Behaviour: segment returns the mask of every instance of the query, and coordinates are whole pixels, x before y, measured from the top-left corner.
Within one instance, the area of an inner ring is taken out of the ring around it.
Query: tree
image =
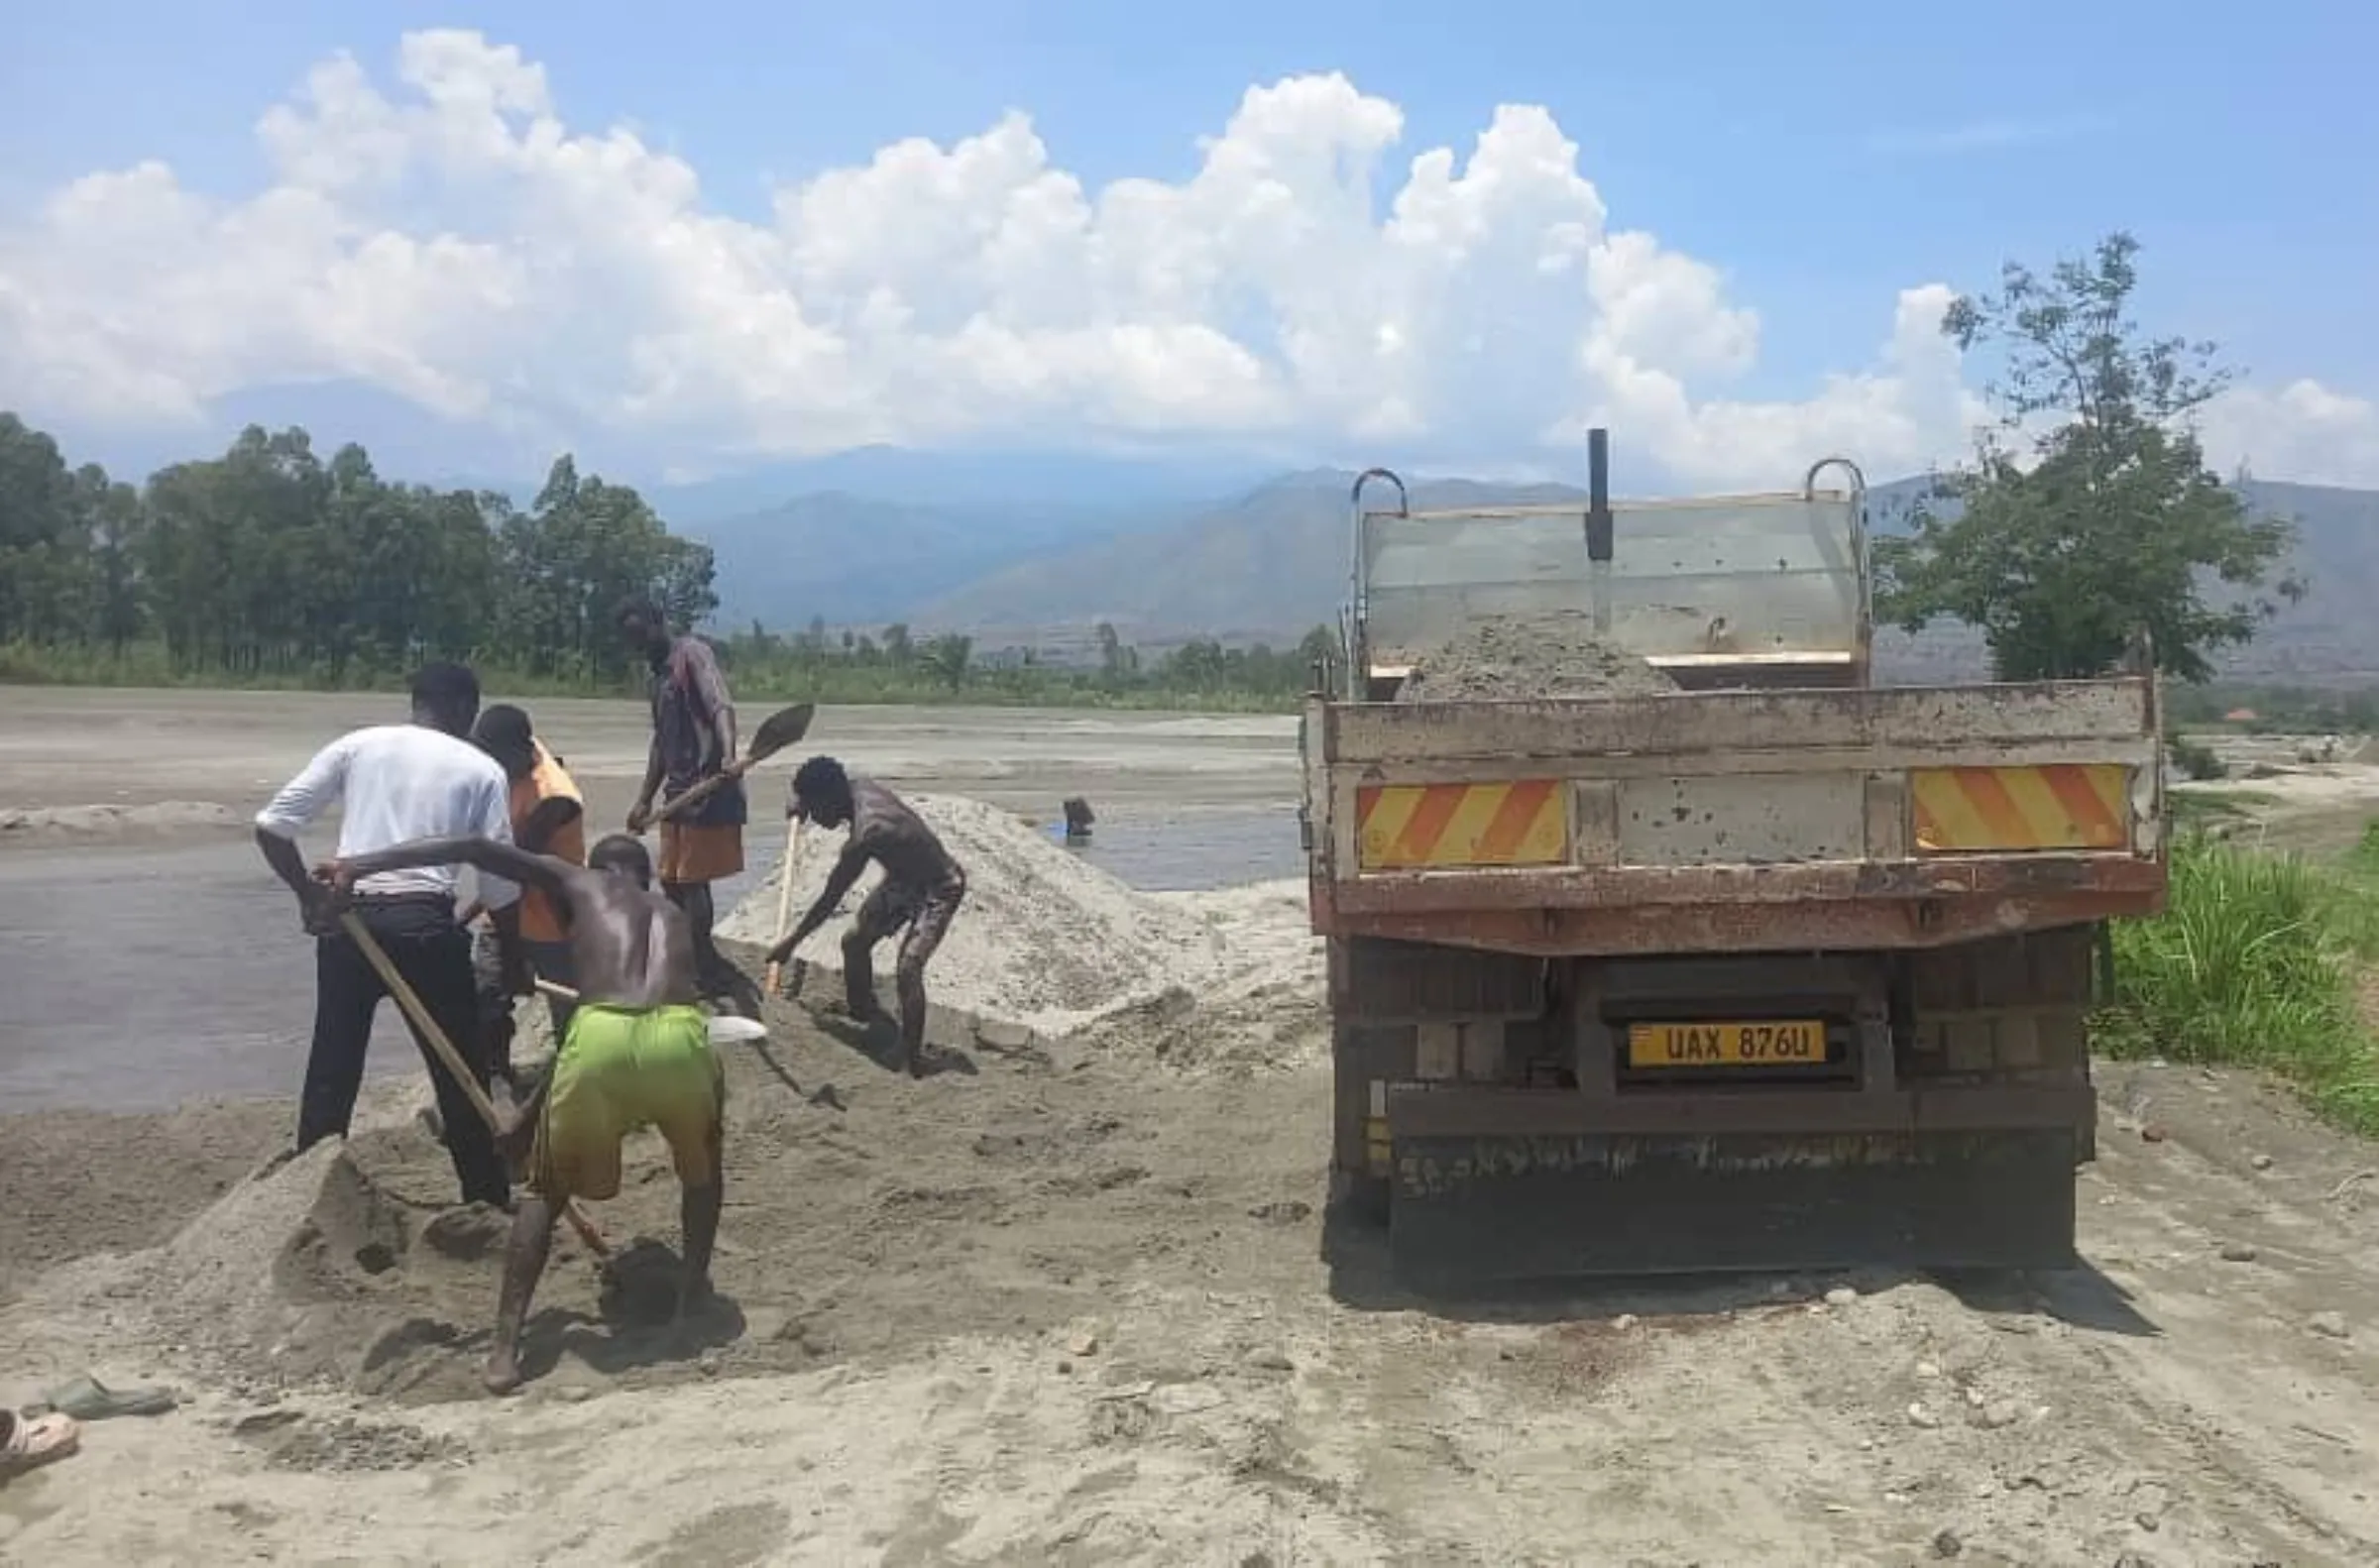
[[[141,634],[147,619],[147,585],[143,562],[147,514],[136,487],[111,480],[98,465],[87,465],[77,473],[77,485],[90,521],[92,572],[92,636],[120,657],[126,645]]]
[[[1299,644],[1298,657],[1303,669],[1300,673],[1309,682],[1313,677],[1312,673],[1317,666],[1324,672],[1322,678],[1327,681],[1329,672],[1343,666],[1344,656],[1337,627],[1326,623],[1319,623],[1309,629]]]
[[[2034,680],[2096,676],[2118,662],[2137,628],[2151,633],[2158,665],[2188,682],[2208,679],[2212,651],[2250,639],[2259,621],[2304,589],[2281,569],[2295,536],[2286,520],[2249,517],[2244,500],[2206,468],[2193,417],[2232,380],[2209,343],[2145,336],[2130,315],[2138,243],[2119,231],[2100,242],[2089,258],[2061,260],[2045,280],[2018,263],[2006,265],[1997,294],[1959,298],[1946,312],[1942,330],[1966,351],[1987,344],[2004,352],[2003,376],[1991,389],[2000,424],[1980,436],[1973,464],[1938,481],[1913,511],[1911,535],[1875,543],[1878,617],[1915,630],[1936,616],[1954,616],[1982,630],[2000,680]],[[2209,603],[2209,578],[2233,592]]]
[[[633,488],[580,475],[567,453],[556,460],[530,513],[506,513],[497,527],[505,598],[497,619],[501,649],[519,667],[536,673],[614,679],[624,673],[628,655],[618,634],[613,616],[620,602],[630,596],[651,596],[674,626],[690,627],[716,608],[714,555],[707,545],[669,535],[663,522]]]
[[[0,644],[18,640],[41,642],[57,640],[69,630],[80,603],[87,547],[75,479],[51,436],[24,424],[15,414],[0,413]]]
[[[932,639],[927,646],[927,661],[936,674],[950,690],[955,692],[964,685],[970,667],[972,651],[972,637],[950,632]]]

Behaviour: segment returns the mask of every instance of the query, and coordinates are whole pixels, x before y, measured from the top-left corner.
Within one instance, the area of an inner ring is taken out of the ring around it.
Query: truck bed
[[[2148,677],[2089,681],[1840,690],[1685,692],[1634,698],[1410,704],[1313,700],[1303,728],[1313,927],[1327,937],[1374,936],[1540,954],[1627,954],[1917,948],[2156,911],[2164,894],[2163,779],[2155,689]]]

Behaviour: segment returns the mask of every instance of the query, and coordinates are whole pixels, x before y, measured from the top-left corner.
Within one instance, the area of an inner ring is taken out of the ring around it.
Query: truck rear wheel
[[[1333,1022],[1333,1142],[1329,1202],[1348,1219],[1375,1226],[1388,1222],[1394,1162],[1387,1121],[1387,1092],[1392,1084],[1430,1082],[1508,1084],[1526,1071],[1526,1050],[1538,1031],[1546,1005],[1546,963],[1534,957],[1434,945],[1360,938],[1330,941],[1325,957]]]

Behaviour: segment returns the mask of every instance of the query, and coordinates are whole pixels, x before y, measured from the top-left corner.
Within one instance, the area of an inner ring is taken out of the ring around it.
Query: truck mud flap
[[[2083,1138],[2070,1126],[1997,1130],[1924,1130],[1821,1136],[1756,1133],[1428,1137],[1396,1133],[1389,1221],[1393,1267],[1404,1284],[1422,1288],[1579,1277],[1869,1267],[2007,1269],[2068,1267],[2075,1263],[2075,1172]]]

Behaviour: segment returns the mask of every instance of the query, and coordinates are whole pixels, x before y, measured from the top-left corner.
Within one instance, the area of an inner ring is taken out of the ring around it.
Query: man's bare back
[[[871,860],[882,868],[883,878],[863,903],[843,942],[846,1002],[854,1016],[869,1020],[877,1014],[869,955],[874,945],[897,931],[904,932],[896,970],[902,1060],[911,1075],[921,1075],[927,1003],[923,972],[965,895],[964,872],[925,822],[889,789],[873,780],[849,774],[839,761],[824,756],[811,758],[796,772],[791,812],[830,830],[849,826],[847,842],[820,894],[791,934],[770,950],[769,962],[778,966],[835,912]]]
[[[580,1003],[640,1009],[700,1001],[692,931],[686,916],[664,896],[592,854],[586,867],[483,838],[457,837],[420,840],[322,866],[316,876],[341,892],[365,875],[415,865],[464,863],[545,891],[564,911]]]
[[[861,776],[850,777],[852,810],[846,854],[872,859],[882,867],[885,878],[923,891],[943,887],[962,879],[958,864],[928,825],[899,797],[875,780]]]

